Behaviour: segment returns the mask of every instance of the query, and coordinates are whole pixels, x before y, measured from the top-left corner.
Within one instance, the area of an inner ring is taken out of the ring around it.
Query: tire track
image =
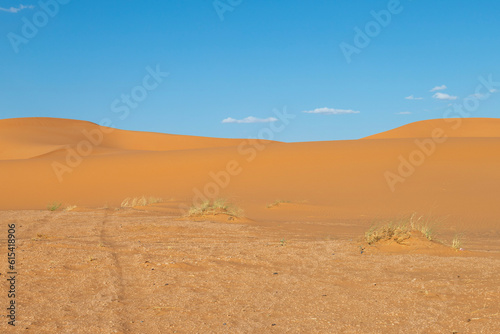
[[[159,334],[163,332],[153,318],[148,318],[143,316],[136,319],[136,310],[137,304],[147,304],[149,292],[142,282],[153,282],[150,270],[141,271],[141,265],[146,264],[149,257],[146,253],[149,252],[147,247],[141,243],[140,247],[144,247],[144,251],[132,251],[128,241],[126,232],[120,232],[120,228],[122,224],[128,224],[127,219],[123,220],[120,218],[114,219],[105,210],[100,226],[99,237],[99,241],[110,256],[110,270],[112,281],[113,290],[111,291],[117,304],[113,305],[109,305],[107,309],[112,310],[113,314],[116,319],[114,329],[122,333],[128,333],[137,332],[136,326],[144,321],[148,320],[149,332],[154,328],[154,332]]]
[[[102,218],[102,223],[100,224],[99,241],[102,246],[106,248],[111,259],[110,275],[112,280],[111,282],[110,291],[114,297],[111,302],[115,301],[121,305],[110,306],[109,309],[113,310],[113,312],[116,318],[114,324],[120,332],[130,332],[126,320],[119,314],[119,310],[121,310],[125,299],[125,293],[124,274],[123,267],[118,254],[118,250],[119,246],[112,240],[113,236],[108,232],[110,220],[107,211],[104,211],[104,215]]]

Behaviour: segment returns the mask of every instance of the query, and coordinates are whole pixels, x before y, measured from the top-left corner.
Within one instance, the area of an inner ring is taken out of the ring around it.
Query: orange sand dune
[[[500,119],[431,120],[412,124],[368,138],[377,140],[359,140],[295,143],[261,142],[247,140],[206,138],[115,130],[109,134],[103,133],[101,143],[86,149],[82,142],[92,142],[82,131],[108,131],[92,123],[70,120],[39,118],[0,120],[0,209],[44,209],[51,202],[93,207],[118,206],[125,197],[150,195],[176,200],[184,204],[183,208],[211,197],[225,197],[243,209],[248,218],[256,220],[304,222],[364,221],[403,215],[415,212],[440,217],[448,228],[486,231],[498,230],[500,211]],[[271,210],[266,206],[278,199],[292,201],[290,205]],[[84,155],[74,156],[80,146]]]
[[[102,133],[102,143],[94,146],[93,154],[104,153],[115,153],[119,151],[160,151],[181,150],[230,146],[238,145],[239,141],[234,139],[223,139],[202,137],[128,131],[101,127],[94,123],[83,121],[52,118],[20,118],[0,120],[0,160],[26,159],[59,151],[67,146],[74,147],[80,142],[90,140],[98,141],[100,137],[95,133]]]
[[[438,119],[426,120],[408,124],[392,130],[369,136],[363,139],[401,138],[426,138],[432,136],[432,132],[437,128],[445,131],[448,137],[467,137],[471,138],[486,137],[500,137],[500,119],[480,118],[468,118],[466,119],[457,118],[453,119]]]

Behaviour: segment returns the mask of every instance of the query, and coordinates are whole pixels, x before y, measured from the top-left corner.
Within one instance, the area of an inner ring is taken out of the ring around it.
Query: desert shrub
[[[61,205],[62,204],[57,202],[53,202],[49,204],[48,203],[47,209],[50,211],[56,211]]]

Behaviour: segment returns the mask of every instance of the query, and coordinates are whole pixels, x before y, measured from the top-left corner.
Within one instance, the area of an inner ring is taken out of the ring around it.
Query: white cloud
[[[496,89],[492,89],[488,91],[491,93],[495,93],[499,91]]]
[[[405,97],[405,99],[410,100],[422,100],[425,98],[421,97],[414,97],[414,95],[410,95],[410,96]]]
[[[32,5],[22,5],[22,4],[18,6],[20,7],[12,7],[6,8],[0,7],[0,11],[3,11],[11,13],[16,13],[25,9],[32,9],[35,7]]]
[[[358,111],[341,109],[337,109],[329,108],[323,107],[325,108],[319,108],[309,111],[303,111],[304,113],[317,114],[329,115],[348,114],[354,114],[361,113]]]
[[[432,92],[442,90],[447,89],[447,86],[445,85],[440,85],[442,86],[437,86],[431,89],[430,92]]]
[[[455,100],[459,97],[456,96],[452,96],[448,94],[444,93],[442,93],[438,92],[433,95],[433,99],[434,98],[441,100]]]
[[[408,111],[405,111],[396,113],[398,115],[408,115],[413,113]]]
[[[487,97],[486,96],[485,94],[477,93],[476,94],[472,94],[468,96],[470,97],[474,97],[478,99],[482,99]]]
[[[230,117],[223,120],[222,119],[222,123],[266,123],[278,121],[278,119],[273,117],[265,118],[266,119],[261,119],[251,116],[239,120]]]

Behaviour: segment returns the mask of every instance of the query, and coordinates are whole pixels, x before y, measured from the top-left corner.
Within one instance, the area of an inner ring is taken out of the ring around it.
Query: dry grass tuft
[[[141,197],[127,198],[126,199],[122,201],[121,206],[123,208],[128,207],[145,206],[158,203],[162,203],[163,202],[162,198],[150,196],[151,197],[142,196]]]
[[[382,240],[392,240],[398,243],[402,243],[411,237],[412,232],[421,232],[427,239],[431,241],[435,239],[435,225],[430,223],[429,221],[424,221],[422,216],[418,217],[414,214],[407,219],[403,219],[399,221],[395,222],[390,221],[382,225],[373,225],[365,234],[365,238],[369,245]]]
[[[267,205],[267,208],[270,208],[278,206],[283,203],[290,203],[290,201],[284,200],[276,200],[276,201],[272,203]]]
[[[78,207],[75,205],[67,205],[64,209],[64,211],[68,212],[73,210]]]
[[[200,206],[192,206],[189,211],[189,216],[196,216],[211,215],[224,214],[235,217],[238,217],[242,215],[242,210],[232,205],[227,203],[226,199],[219,199],[213,200],[212,202],[208,201],[203,202]]]
[[[463,235],[459,234],[456,234],[453,239],[452,242],[452,248],[454,248],[456,250],[461,250],[462,248],[462,243]]]

